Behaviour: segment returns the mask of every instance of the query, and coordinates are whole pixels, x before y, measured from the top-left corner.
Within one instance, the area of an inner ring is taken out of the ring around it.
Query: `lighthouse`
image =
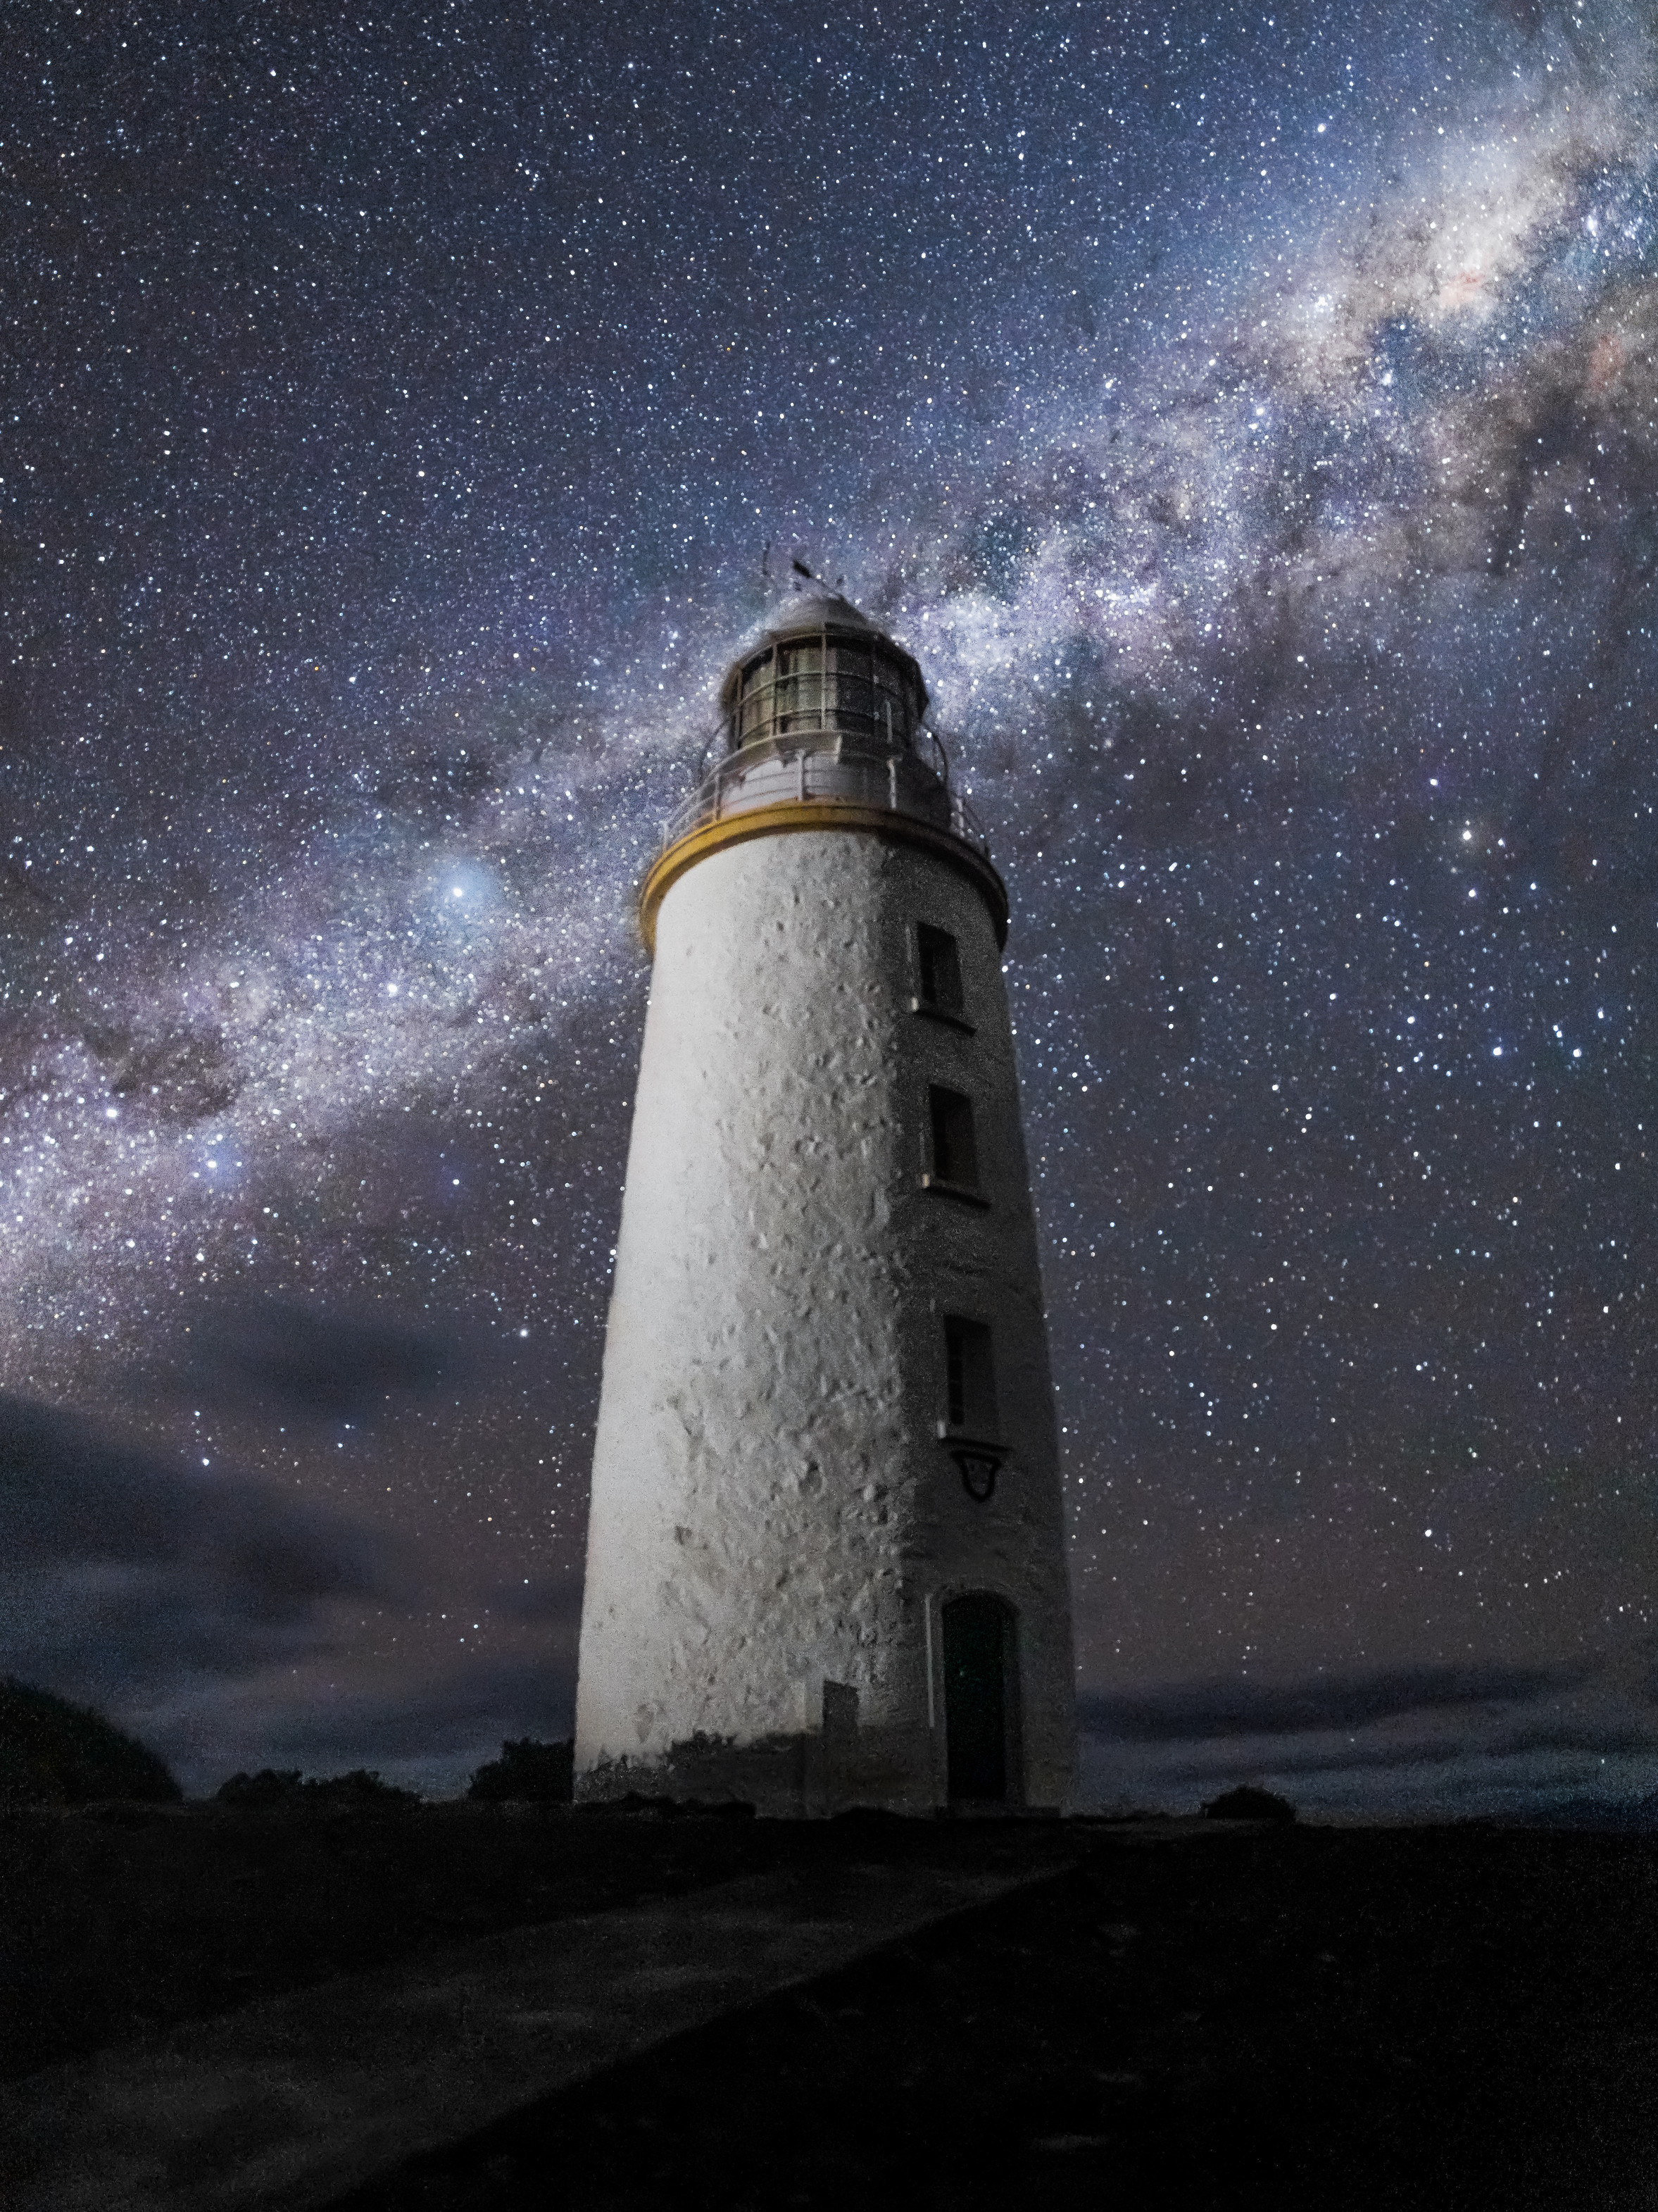
[[[639,923],[653,964],[619,1234],[595,1444],[579,1664],[576,1796],[750,1801],[765,1814],[1060,1808],[1074,1757],[1073,1666],[1057,1443],[1039,1265],[1001,953],[1009,923],[1006,890],[926,718],[928,696],[917,662],[841,596],[807,580],[724,679],[720,757],[674,817],[640,891]]]

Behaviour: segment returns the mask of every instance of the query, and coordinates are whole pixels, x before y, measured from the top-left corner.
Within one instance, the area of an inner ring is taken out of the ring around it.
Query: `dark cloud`
[[[0,1395],[0,1667],[50,1687],[106,1692],[191,1673],[246,1675],[279,1653],[309,1650],[323,1638],[325,1609],[336,1601],[386,1598],[398,1584],[398,1545],[361,1522],[326,1513],[244,1475],[190,1472],[111,1440],[58,1410]]]
[[[493,1611],[504,1621],[543,1627],[574,1637],[580,1618],[581,1590],[580,1575],[568,1572],[556,1576],[543,1576],[508,1584],[493,1601]]]
[[[392,1401],[428,1395],[441,1384],[457,1385],[473,1380],[477,1364],[452,1339],[385,1320],[317,1308],[290,1300],[272,1298],[199,1320],[192,1328],[191,1350],[182,1386],[221,1405],[246,1401],[272,1406],[300,1416],[365,1424],[385,1413]]]
[[[1082,1701],[1082,1723],[1104,1736],[1145,1742],[1197,1741],[1224,1736],[1278,1735],[1366,1727],[1382,1722],[1460,1709],[1527,1703],[1573,1688],[1591,1671],[1585,1664],[1543,1667],[1431,1666],[1400,1668],[1363,1676],[1323,1677],[1289,1686],[1258,1685],[1231,1677],[1116,1696],[1094,1696]]]
[[[1096,1801],[1191,1808],[1234,1782],[1265,1783],[1289,1792],[1310,1810],[1367,1811],[1382,1817],[1514,1814],[1567,1795],[1605,1813],[1648,1794],[1658,1744],[1658,1699],[1640,1648],[1553,1666],[1406,1667],[1276,1686],[1211,1680],[1168,1686],[1129,1697],[1085,1698],[1082,1710],[1084,1795]]]
[[[554,1641],[532,1655],[491,1662],[462,1671],[411,1681],[395,1695],[361,1693],[272,1711],[264,1722],[264,1739],[283,1760],[312,1770],[386,1762],[460,1768],[464,1762],[495,1755],[501,1738],[524,1735],[555,1741],[572,1732],[574,1689],[573,1611],[568,1647]]]
[[[388,1766],[418,1787],[448,1789],[509,1735],[569,1733],[580,1583],[570,1574],[523,1574],[513,1559],[495,1582],[464,1589],[428,1570],[416,1576],[407,1540],[240,1474],[178,1468],[50,1407],[0,1395],[0,1671],[99,1705],[161,1750],[191,1790],[210,1790],[235,1767],[275,1760],[322,1772],[357,1765]],[[352,1628],[364,1618],[380,1621],[385,1664],[367,1663],[352,1650]],[[398,1656],[424,1622],[431,1626],[428,1656],[405,1665]]]
[[[1430,1778],[1435,1770],[1479,1761],[1492,1771],[1544,1759],[1634,1759],[1649,1762],[1658,1751],[1658,1712],[1646,1726],[1589,1711],[1575,1722],[1495,1727],[1485,1732],[1459,1729],[1438,1736],[1410,1732],[1396,1741],[1374,1736],[1339,1744],[1316,1744],[1294,1737],[1254,1744],[1246,1758],[1233,1763],[1240,1774],[1252,1775],[1268,1766],[1276,1773],[1315,1776],[1366,1772],[1390,1774],[1405,1780]]]

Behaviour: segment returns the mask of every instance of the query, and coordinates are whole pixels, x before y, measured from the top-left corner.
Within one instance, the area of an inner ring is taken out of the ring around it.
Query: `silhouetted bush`
[[[216,1793],[216,1802],[241,1807],[262,1807],[302,1802],[302,1777],[298,1770],[280,1771],[266,1768],[252,1774],[240,1771],[223,1783]]]
[[[0,1802],[74,1804],[117,1798],[149,1802],[174,1802],[183,1793],[161,1759],[91,1708],[76,1705],[49,1692],[7,1677],[0,1681]]]
[[[527,1738],[517,1741],[503,1741],[500,1759],[482,1765],[471,1777],[467,1794],[471,1801],[496,1802],[570,1802],[573,1796],[573,1741],[544,1743]]]
[[[302,1778],[299,1771],[266,1769],[253,1774],[240,1772],[225,1781],[216,1794],[217,1802],[243,1808],[292,1808],[302,1809],[387,1809],[419,1804],[418,1795],[386,1783],[377,1772],[359,1769],[337,1777]]]
[[[358,1769],[334,1777],[307,1779],[303,1787],[307,1801],[325,1808],[379,1809],[417,1806],[421,1802],[418,1794],[386,1782],[377,1771]]]
[[[1249,1785],[1242,1785],[1228,1791],[1204,1806],[1203,1812],[1208,1817],[1225,1820],[1260,1821],[1280,1824],[1294,1822],[1297,1817],[1295,1807],[1286,1800],[1269,1791]]]

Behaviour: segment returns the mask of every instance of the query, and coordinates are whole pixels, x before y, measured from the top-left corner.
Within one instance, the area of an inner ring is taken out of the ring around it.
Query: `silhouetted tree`
[[[91,1708],[77,1705],[45,1691],[9,1678],[0,1680],[0,1802],[71,1804],[114,1798],[154,1802],[179,1802],[183,1793],[161,1759]]]
[[[299,1770],[280,1771],[267,1768],[252,1774],[240,1771],[222,1784],[216,1795],[218,1802],[243,1808],[292,1808],[301,1809],[387,1809],[419,1804],[418,1795],[385,1782],[378,1772],[360,1769],[331,1778],[302,1778]]]
[[[240,1771],[223,1783],[216,1793],[216,1802],[249,1808],[302,1803],[303,1782],[300,1771],[277,1771],[266,1768],[252,1774]]]
[[[335,1777],[308,1778],[302,1787],[307,1801],[326,1808],[392,1809],[395,1807],[412,1807],[420,1804],[418,1794],[386,1782],[377,1771],[358,1769]]]
[[[1281,1796],[1252,1785],[1241,1785],[1210,1802],[1203,1807],[1205,1816],[1226,1820],[1260,1821],[1282,1824],[1294,1822],[1297,1817],[1295,1807]]]
[[[546,1743],[527,1739],[503,1741],[501,1759],[483,1764],[472,1776],[467,1794],[471,1800],[488,1802],[569,1802],[573,1795],[573,1741]]]

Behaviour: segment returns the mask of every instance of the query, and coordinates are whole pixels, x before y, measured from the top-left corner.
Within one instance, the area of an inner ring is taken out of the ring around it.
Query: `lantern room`
[[[721,694],[727,752],[782,738],[794,744],[817,736],[851,741],[852,748],[885,753],[913,750],[928,697],[918,665],[910,655],[870,624],[853,605],[819,584],[800,592],[798,618],[774,627],[728,673]]]

